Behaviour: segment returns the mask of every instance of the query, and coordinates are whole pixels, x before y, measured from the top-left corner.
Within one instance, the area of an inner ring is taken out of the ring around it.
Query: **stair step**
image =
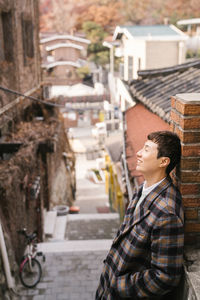
[[[91,195],[79,195],[79,194],[76,196],[76,200],[79,201],[90,200],[94,201],[97,200],[101,200],[103,201],[108,200],[108,195],[103,194]]]
[[[57,211],[48,211],[45,213],[44,222],[44,233],[46,237],[52,237],[54,232],[55,225],[57,216]]]
[[[108,251],[111,245],[113,240],[105,239],[101,240],[81,240],[58,242],[53,243],[53,242],[42,243],[38,244],[38,248],[40,252],[41,251],[45,253],[60,252],[68,252],[97,251]]]
[[[119,220],[119,214],[117,213],[100,213],[102,214],[96,213],[88,214],[84,213],[86,214],[69,214],[68,217],[68,222],[72,221],[87,220],[87,221],[92,220]]]

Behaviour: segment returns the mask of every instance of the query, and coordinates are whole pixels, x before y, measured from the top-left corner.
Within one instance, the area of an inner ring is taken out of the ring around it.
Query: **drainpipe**
[[[14,288],[14,281],[12,276],[11,275],[10,267],[9,263],[8,256],[5,243],[2,227],[1,222],[0,223],[0,247],[2,255],[3,263],[6,276],[6,278],[9,290]]]
[[[128,194],[129,201],[131,201],[132,197],[132,190],[128,174],[128,170],[126,158],[126,153],[125,136],[126,129],[125,118],[125,112],[122,112],[122,117],[123,133],[123,160],[125,175],[126,182]]]

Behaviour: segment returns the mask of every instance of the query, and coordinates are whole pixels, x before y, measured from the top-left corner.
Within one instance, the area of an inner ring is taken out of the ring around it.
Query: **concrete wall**
[[[60,133],[56,137],[57,140],[56,145],[56,150],[54,153],[48,154],[47,158],[48,170],[48,177],[49,197],[50,209],[57,205],[66,205],[71,206],[74,200],[73,190],[75,187],[75,159],[72,154],[71,158],[66,158],[65,154],[70,153],[70,148],[69,143],[66,136],[64,126],[62,126]]]

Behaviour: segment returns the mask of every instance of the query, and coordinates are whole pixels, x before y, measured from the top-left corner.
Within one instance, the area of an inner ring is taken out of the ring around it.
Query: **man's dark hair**
[[[179,164],[181,156],[181,145],[179,137],[175,133],[168,131],[156,131],[158,132],[153,132],[148,135],[147,138],[158,145],[158,153],[157,158],[163,157],[167,157],[170,158],[170,163],[167,167],[166,170],[167,176],[171,172],[176,165]]]

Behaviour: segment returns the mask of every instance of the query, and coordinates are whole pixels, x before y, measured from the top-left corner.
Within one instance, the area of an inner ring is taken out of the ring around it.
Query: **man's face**
[[[149,175],[155,173],[160,168],[161,160],[163,158],[157,158],[158,151],[157,146],[158,148],[158,145],[150,140],[147,140],[145,143],[143,148],[137,152],[137,163],[136,170],[140,171],[141,173],[145,175],[145,174]]]

